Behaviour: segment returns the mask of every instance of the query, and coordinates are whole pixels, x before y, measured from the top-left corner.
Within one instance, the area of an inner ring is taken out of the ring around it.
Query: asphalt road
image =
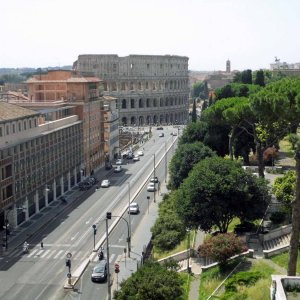
[[[161,131],[153,130],[153,137],[144,145],[145,151],[139,162],[124,165],[121,173],[111,175],[110,179],[112,186],[106,189],[102,188],[92,193],[88,200],[81,199],[69,207],[40,231],[30,240],[31,248],[29,254],[23,255],[17,250],[11,256],[7,257],[5,263],[7,267],[5,271],[0,271],[0,299],[20,299],[24,300],[43,299],[105,299],[107,294],[106,285],[94,284],[90,282],[91,269],[97,260],[96,254],[85,273],[78,289],[80,293],[63,289],[68,271],[65,265],[66,253],[72,253],[72,270],[76,269],[92,252],[94,245],[93,224],[97,225],[96,243],[105,235],[105,219],[107,211],[111,211],[113,216],[120,216],[128,204],[130,193],[130,199],[137,192],[153,171],[154,152],[156,163],[164,156],[166,147],[170,146],[174,137],[169,136],[171,131],[178,131],[172,128],[164,128],[165,137],[159,139],[158,135]],[[121,222],[110,236],[110,261],[111,267],[126,246],[127,231],[125,222]],[[136,200],[140,205],[142,213],[131,217],[131,224],[132,232],[138,225],[139,221],[147,209],[146,193],[143,189]],[[156,171],[156,175],[163,181],[165,174],[164,158]],[[40,249],[40,240],[44,241],[44,249]],[[170,149],[168,159],[175,150]],[[123,217],[128,218],[127,214]]]

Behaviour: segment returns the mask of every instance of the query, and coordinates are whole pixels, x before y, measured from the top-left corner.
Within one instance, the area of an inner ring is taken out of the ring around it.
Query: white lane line
[[[109,260],[110,263],[112,263],[112,261],[113,261],[115,256],[117,255],[115,254],[111,254]]]
[[[121,246],[123,245],[110,245],[110,248],[126,248],[126,245]]]
[[[36,250],[32,250],[27,256],[28,257],[30,257],[34,255],[39,249],[34,249]]]
[[[9,254],[8,256],[11,257],[13,257],[16,253],[20,251],[19,249],[16,249],[10,253]]]
[[[39,255],[45,250],[40,250],[35,254],[35,258],[37,256],[41,256]]]
[[[78,231],[72,238],[71,236],[71,241],[73,241],[79,233]]]
[[[46,258],[48,259],[51,258],[52,255],[54,255],[56,250],[52,250]]]
[[[58,258],[58,256],[65,250],[59,250],[58,252],[54,257],[54,259]]]
[[[47,249],[49,250],[42,250],[45,252],[39,257],[43,258],[52,250]]]
[[[85,222],[85,224],[89,224],[90,222],[93,218],[92,216],[88,221]]]

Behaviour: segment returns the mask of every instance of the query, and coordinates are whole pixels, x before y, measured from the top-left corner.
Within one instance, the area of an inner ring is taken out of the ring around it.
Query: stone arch
[[[127,107],[127,103],[126,99],[123,99],[122,102],[122,109],[126,109]]]
[[[170,123],[173,123],[173,114],[171,112],[170,117]]]
[[[153,100],[153,107],[157,107],[157,99],[155,97]]]
[[[144,124],[144,117],[143,116],[139,116],[139,121],[138,125],[140,126]]]
[[[148,125],[151,124],[151,116],[148,115],[146,119],[146,122]]]
[[[165,121],[167,125],[169,122],[169,115],[167,113],[165,116]]]
[[[132,116],[130,120],[130,124],[132,125],[136,124],[136,120],[135,116]]]
[[[160,124],[163,124],[164,122],[164,115],[161,114],[160,117]]]
[[[125,126],[127,125],[127,119],[128,118],[124,117],[122,119],[122,125]]]
[[[139,99],[139,108],[143,108],[143,103],[144,105],[143,100],[143,99]]]
[[[153,124],[157,124],[158,123],[158,119],[157,115],[154,115],[153,118]]]
[[[163,98],[160,98],[160,107],[163,107],[164,106],[164,102]]]
[[[166,97],[165,106],[168,106],[169,104],[169,99],[167,98]]]
[[[146,106],[147,108],[150,107],[150,99],[148,97],[146,100]]]

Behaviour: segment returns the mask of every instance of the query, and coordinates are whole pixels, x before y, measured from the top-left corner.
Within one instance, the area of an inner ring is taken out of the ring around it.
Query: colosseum
[[[121,125],[136,125],[141,126],[151,124],[185,123],[188,115],[188,98],[189,94],[188,77],[188,57],[168,55],[161,56],[155,55],[131,55],[124,57],[120,57],[117,55],[79,55],[77,60],[73,66],[74,70],[84,73],[92,73],[96,76],[104,80],[104,95],[108,95],[117,98]]]

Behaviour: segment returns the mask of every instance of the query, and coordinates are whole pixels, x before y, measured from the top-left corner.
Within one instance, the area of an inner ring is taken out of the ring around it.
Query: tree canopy
[[[177,272],[173,270],[168,270],[167,267],[155,262],[146,262],[142,267],[137,270],[137,272],[133,273],[131,277],[124,281],[120,285],[121,289],[115,292],[114,299],[119,300],[168,300],[172,299],[177,300],[181,299],[183,293],[182,280]]]
[[[170,177],[169,186],[170,184],[171,189],[177,189],[186,177],[187,178],[189,173],[195,164],[197,164],[200,160],[216,155],[210,148],[206,146],[201,142],[196,142],[189,144],[180,144],[174,156],[173,156],[169,167]]]
[[[178,190],[176,196],[176,207],[179,216],[183,219],[184,223],[191,227],[200,228],[205,231],[210,231],[214,225],[223,233],[227,232],[228,226],[235,216],[243,221],[248,220],[250,221],[262,217],[269,201],[267,182],[262,179],[258,178],[242,169],[239,163],[218,157],[212,157],[201,161],[197,164],[189,174],[188,178],[184,181]]]

